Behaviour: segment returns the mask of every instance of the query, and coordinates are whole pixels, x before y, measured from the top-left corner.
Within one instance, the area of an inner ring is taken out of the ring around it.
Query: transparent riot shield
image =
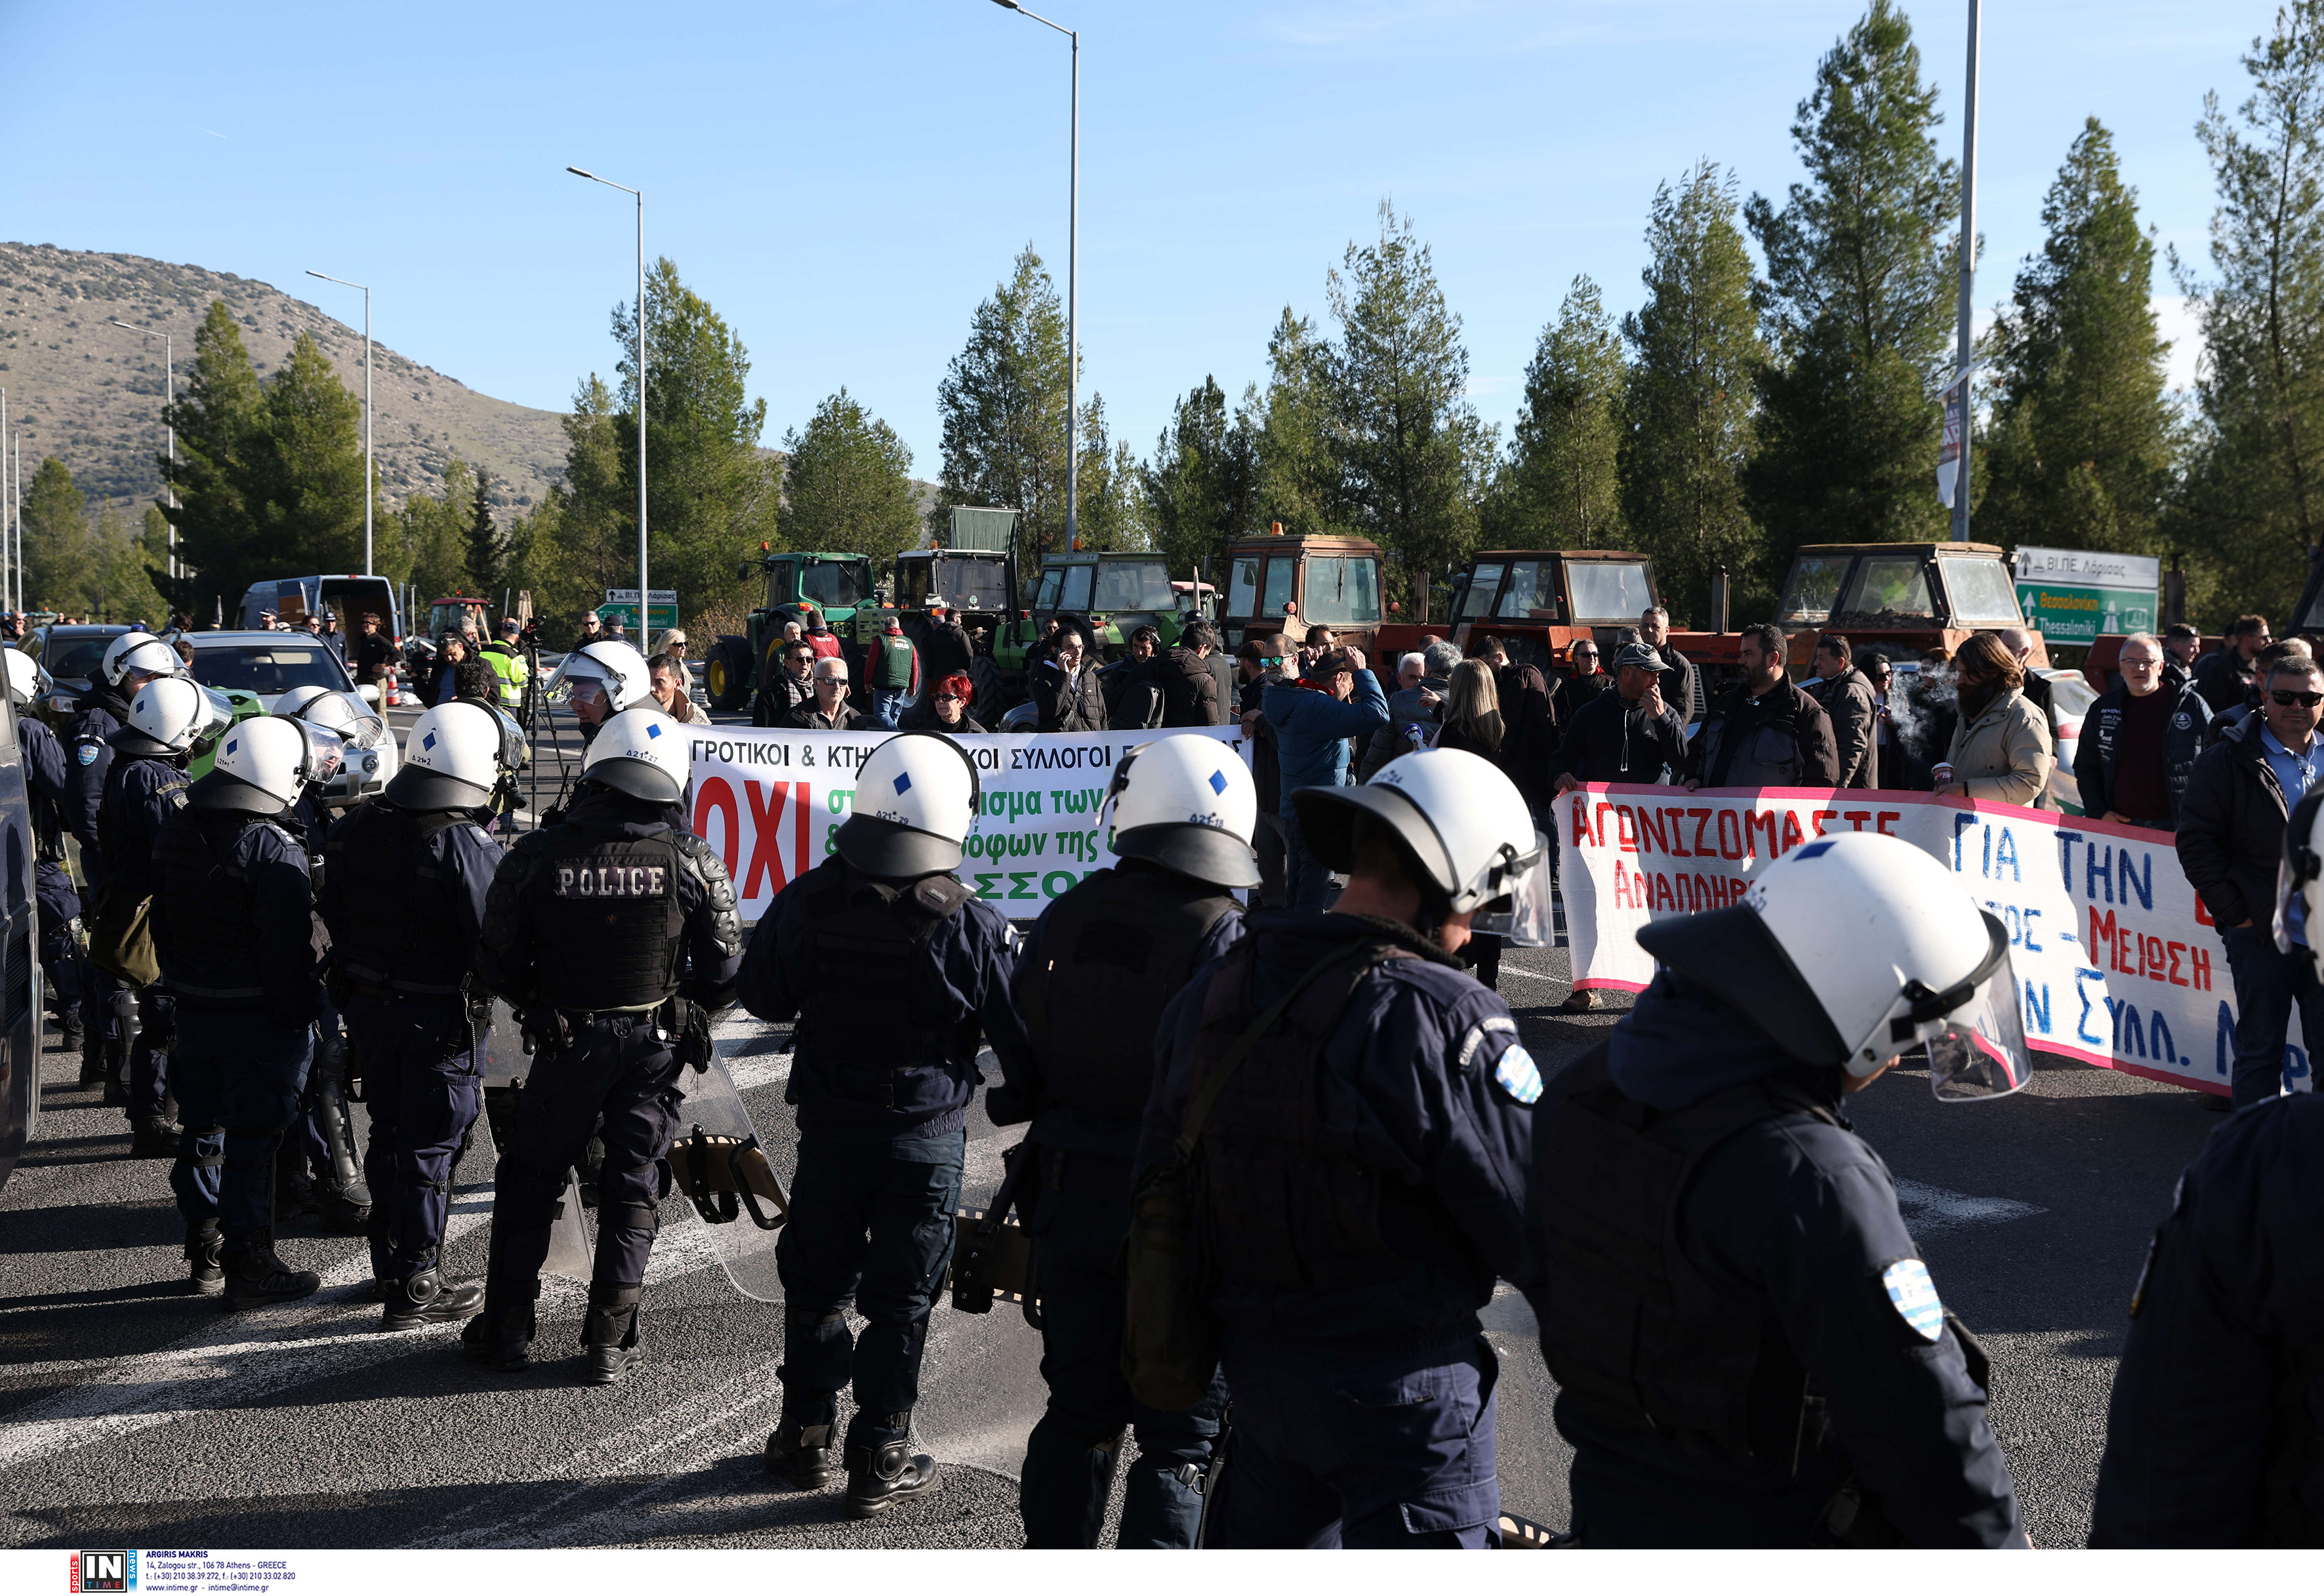
[[[549,1250],[542,1267],[542,1274],[560,1276],[586,1284],[593,1278],[595,1245],[589,1223],[584,1213],[577,1175],[568,1169],[564,1193],[556,1207]]]
[[[746,1296],[770,1303],[783,1300],[775,1261],[777,1233],[788,1216],[788,1196],[766,1158],[753,1124],[723,1060],[714,1056],[706,1072],[681,1072],[685,1098],[679,1108],[678,1130],[669,1158],[674,1186],[688,1198],[718,1259],[733,1286]]]
[[[488,1139],[494,1167],[511,1144],[518,1108],[534,1062],[534,1055],[526,1049],[521,1026],[505,1001],[495,1001],[484,1050],[481,1114],[470,1136]],[[595,1241],[576,1172],[569,1169],[552,1223],[550,1249],[541,1272],[588,1283],[593,1276]]]

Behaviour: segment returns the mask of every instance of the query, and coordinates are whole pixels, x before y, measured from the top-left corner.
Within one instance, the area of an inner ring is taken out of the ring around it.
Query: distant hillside
[[[241,324],[253,361],[263,378],[278,369],[300,332],[312,335],[353,393],[361,395],[363,344],[359,326],[351,328],[269,284],[204,269],[136,257],[0,242],[0,387],[6,388],[9,426],[23,425],[26,471],[49,453],[61,458],[93,501],[107,497],[139,507],[162,492],[153,457],[161,447],[162,345],[107,325],[112,318],[172,335],[180,384],[193,353],[194,335],[213,300],[223,300]],[[380,345],[374,350],[374,443],[384,499],[396,506],[415,492],[435,493],[453,451],[492,472],[503,507],[530,506],[562,476],[565,443],[558,415],[490,398]]]

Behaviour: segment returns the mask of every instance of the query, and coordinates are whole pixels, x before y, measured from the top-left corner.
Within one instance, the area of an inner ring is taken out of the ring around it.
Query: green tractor
[[[1173,580],[1165,559],[1150,552],[1071,552],[1047,556],[1034,578],[1025,618],[1004,628],[993,651],[1003,670],[1022,678],[1025,652],[1055,616],[1075,613],[1089,620],[1106,660],[1126,658],[1129,637],[1143,625],[1154,625],[1165,650],[1177,646],[1187,627],[1197,618],[1215,621],[1216,589],[1196,579]]]
[[[806,626],[810,611],[820,611],[834,632],[840,636],[854,679],[862,680],[861,651],[851,642],[856,609],[873,604],[873,569],[870,557],[854,553],[788,551],[763,552],[760,559],[738,564],[737,578],[747,581],[763,570],[766,582],[765,602],[746,618],[747,634],[720,636],[704,657],[704,687],[711,708],[728,713],[746,706],[754,690],[768,682],[782,668],[775,651],[786,623],[796,621]]]

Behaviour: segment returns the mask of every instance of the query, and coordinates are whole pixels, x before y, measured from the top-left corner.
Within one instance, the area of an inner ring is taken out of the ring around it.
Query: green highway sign
[[[2103,552],[2022,547],[2015,551],[2015,587],[2028,624],[2039,629],[2048,643],[2080,646],[2092,643],[2102,634],[2118,635],[2155,629],[2158,613],[2159,560],[2155,558]]]

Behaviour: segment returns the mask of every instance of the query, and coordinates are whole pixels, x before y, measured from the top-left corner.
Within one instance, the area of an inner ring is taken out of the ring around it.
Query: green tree
[[[408,562],[408,578],[418,586],[417,602],[422,608],[435,598],[470,590],[469,539],[476,501],[477,473],[455,453],[445,469],[441,494],[413,494],[393,519],[392,536]]]
[[[1745,213],[1767,262],[1759,305],[1775,357],[1759,369],[1758,449],[1746,475],[1750,507],[1768,535],[1776,569],[1802,542],[1830,540],[1898,540],[1946,536],[1947,515],[1934,491],[1941,416],[1935,393],[1951,379],[1949,345],[1954,322],[1959,171],[1937,153],[1935,91],[1923,84],[1908,21],[1891,0],[1873,0],[1867,14],[1819,64],[1813,93],[1801,105],[1791,133],[1808,173],[1782,208],[1755,194]]]
[[[1096,395],[1083,408],[1077,511],[1079,537],[1082,548],[1102,550],[1141,550],[1152,548],[1152,526],[1140,466],[1127,441],[1111,441],[1102,398]]]
[[[61,460],[51,455],[42,461],[24,496],[23,506],[23,546],[25,567],[24,591],[32,608],[79,614],[88,613],[103,567],[89,521],[86,497]]]
[[[920,520],[916,491],[909,477],[913,454],[889,423],[872,415],[843,388],[820,403],[804,429],[788,430],[782,445],[788,457],[782,481],[785,506],[780,523],[784,547],[801,549],[861,552],[883,566],[920,540]]]
[[[1664,597],[1683,615],[1708,623],[1711,577],[1724,564],[1737,586],[1738,621],[1770,612],[1761,607],[1783,573],[1761,568],[1761,539],[1744,503],[1742,475],[1755,449],[1753,378],[1766,357],[1751,300],[1751,266],[1736,218],[1738,205],[1733,178],[1705,159],[1677,184],[1658,185],[1646,235],[1651,254],[1643,273],[1646,301],[1623,323],[1634,356],[1628,381],[1627,421],[1620,447],[1622,496],[1634,544],[1655,559]]]
[[[2211,280],[2202,281],[2173,254],[2172,266],[2205,339],[2207,363],[2196,386],[2202,427],[2176,519],[2181,534],[2209,569],[2200,608],[2214,623],[2244,609],[2273,613],[2303,585],[2306,549],[2324,540],[2324,3],[2293,0],[2279,10],[2273,35],[2256,40],[2244,61],[2253,89],[2231,120],[2210,93],[2198,131],[2219,191],[2210,229]]]
[[[930,509],[930,529],[940,528],[945,512],[958,504],[1019,509],[1020,549],[1030,566],[1061,543],[1065,532],[1066,381],[1065,325],[1061,302],[1040,257],[1029,244],[1016,257],[1010,276],[975,309],[967,344],[951,361],[938,391],[943,462],[936,503]]]
[[[213,591],[212,572],[217,573],[217,591],[245,567],[257,540],[243,466],[245,447],[259,427],[263,391],[237,324],[222,300],[213,300],[197,334],[193,355],[179,398],[169,407],[168,420],[176,436],[176,457],[157,456],[165,479],[174,491],[176,508],[166,511],[179,529],[181,567],[191,567],[193,575],[180,584],[179,604],[188,608],[198,592],[206,601]],[[224,596],[238,603],[241,587]]]
[[[1431,253],[1387,202],[1381,203],[1377,244],[1348,246],[1341,267],[1328,274],[1327,299],[1342,336],[1328,359],[1341,475],[1352,524],[1389,552],[1388,587],[1400,596],[1414,568],[1440,572],[1463,559],[1476,537],[1479,491],[1497,443],[1492,430],[1480,423],[1465,395],[1470,366],[1458,317],[1450,311],[1434,274]]]
[[[161,588],[168,568],[168,521],[158,505],[148,503],[134,533],[125,519],[107,505],[97,528],[97,544],[106,563],[104,579],[106,608],[118,618],[144,621],[150,628],[167,624],[171,608]]]
[[[1194,567],[1213,554],[1222,554],[1228,540],[1251,529],[1259,488],[1254,432],[1231,416],[1225,392],[1208,375],[1204,383],[1177,401],[1172,419],[1157,438],[1152,461],[1142,472],[1142,486],[1151,521],[1155,546],[1167,555],[1173,571]]]
[[[1238,429],[1250,439],[1256,503],[1249,522],[1253,530],[1278,521],[1293,533],[1319,534],[1349,531],[1349,510],[1334,431],[1334,401],[1328,341],[1317,337],[1311,320],[1285,307],[1268,344],[1269,378],[1265,392],[1248,386],[1238,411]]]
[[[1484,511],[1493,546],[1560,548],[1619,547],[1622,535],[1617,468],[1626,372],[1621,338],[1592,279],[1577,275],[1554,322],[1545,327],[1530,365],[1506,466]]]
[[[624,421],[615,411],[613,393],[595,373],[576,387],[571,411],[560,422],[567,438],[565,480],[558,493],[555,554],[564,586],[582,608],[595,608],[608,587],[635,586],[637,558],[634,412]]]
[[[2138,226],[2135,191],[2122,184],[2110,134],[2092,116],[2073,143],[2042,211],[2047,236],[2041,254],[2027,260],[1981,354],[1997,383],[1983,456],[1983,489],[1975,512],[1980,538],[1991,541],[2146,553],[2156,548],[2158,520],[2174,466],[2173,420],[2164,394],[2168,344],[2158,334],[2150,300],[2154,246]]]
[[[564,536],[570,506],[563,486],[554,485],[528,512],[514,518],[510,528],[506,560],[506,583],[531,595],[536,614],[541,618],[543,647],[567,648],[577,632],[579,615],[597,605],[605,584],[594,581],[595,573],[583,569]]]
[[[466,542],[466,567],[471,588],[496,601],[505,586],[506,537],[496,522],[491,502],[493,481],[488,471],[479,466],[475,472],[474,500]]]
[[[681,613],[694,614],[732,599],[736,555],[776,536],[780,483],[773,463],[760,450],[766,405],[746,395],[750,360],[746,346],[706,301],[683,283],[673,263],[664,256],[649,274],[645,297],[647,471],[650,581],[677,589]],[[618,479],[607,484],[599,461],[593,461],[586,518],[592,536],[606,530],[616,518],[627,520],[631,550],[627,578],[609,585],[634,586],[637,418],[636,307],[616,306],[611,322],[620,350],[618,405],[606,427],[576,401],[576,419],[587,415],[586,442],[576,445],[568,425],[567,493],[577,505],[585,492],[570,455],[573,448],[595,449],[609,438],[618,453]],[[600,385],[594,374],[584,385],[585,395]]]
[[[354,569],[361,563],[364,475],[360,433],[361,407],[311,337],[301,334],[283,365],[264,385],[257,429],[245,441],[242,461],[246,503],[254,509],[257,546],[249,555],[267,569],[251,574]],[[231,604],[238,589],[225,595]]]

